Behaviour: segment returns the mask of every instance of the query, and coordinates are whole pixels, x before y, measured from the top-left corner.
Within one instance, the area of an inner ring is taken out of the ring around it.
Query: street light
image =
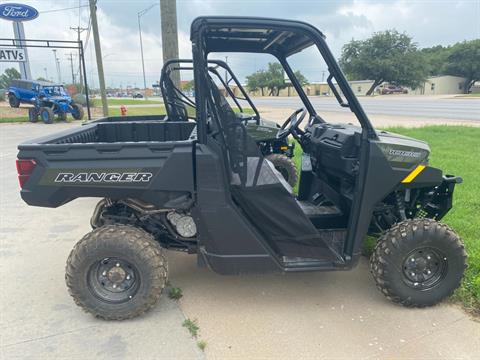
[[[142,70],[143,74],[144,90],[144,98],[147,99],[147,91],[145,71],[144,59],[143,48],[142,34],[141,27],[141,17],[147,13],[150,10],[156,6],[160,4],[156,3],[155,3],[137,13],[139,32],[140,42],[141,52]]]
[[[59,58],[57,56],[57,50],[55,49],[51,50],[53,51],[55,62],[56,67],[57,71],[58,81],[60,83],[62,83],[61,75],[60,64]]]

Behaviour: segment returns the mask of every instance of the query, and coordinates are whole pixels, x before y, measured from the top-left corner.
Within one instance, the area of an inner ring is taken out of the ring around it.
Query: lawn
[[[109,106],[134,105],[141,105],[156,104],[160,104],[164,102],[159,99],[147,99],[149,100],[141,99],[124,99],[112,98],[108,98],[107,101]],[[101,99],[97,98],[93,100],[93,106],[96,107],[100,107],[102,106],[101,101]]]
[[[476,97],[480,98],[480,93],[469,93],[471,94],[467,94],[457,95],[456,98],[470,98],[468,97],[474,98],[478,98]]]
[[[26,116],[23,116],[19,117],[0,117],[0,123],[13,123],[24,122],[28,122],[28,117]]]
[[[127,116],[144,115],[161,115],[166,113],[165,107],[162,105],[157,106],[159,107],[128,107],[127,105]],[[109,108],[109,116],[120,116],[120,108]]]
[[[461,287],[455,292],[453,299],[462,303],[466,309],[479,313],[480,308],[480,167],[478,160],[480,153],[480,127],[446,126],[427,126],[418,128],[390,128],[386,130],[426,141],[431,146],[430,165],[441,169],[447,174],[460,175],[463,179],[463,183],[456,186],[454,194],[453,208],[442,221],[451,226],[463,240],[469,257],[467,270]],[[298,167],[302,148],[297,144],[295,151],[296,162]],[[371,238],[366,245],[365,253],[371,253]]]

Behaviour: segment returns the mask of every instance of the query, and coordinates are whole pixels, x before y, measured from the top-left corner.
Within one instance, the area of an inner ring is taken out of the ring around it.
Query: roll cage
[[[208,70],[211,75],[214,75],[215,79],[220,83],[241,113],[245,110],[240,101],[246,101],[254,113],[249,119],[255,119],[258,125],[260,121],[260,115],[257,109],[238,79],[226,62],[219,60],[208,60]],[[189,59],[173,59],[166,62],[162,70],[160,82],[160,87],[165,105],[176,108],[185,107],[197,108],[195,102],[173,83],[171,76],[173,71],[193,71],[193,60]],[[240,91],[240,96],[235,94],[230,87],[231,83]],[[221,75],[218,68],[223,69],[226,73],[226,79]],[[178,111],[183,112],[183,110]]]
[[[325,36],[314,27],[304,22],[266,18],[224,17],[199,17],[193,21],[191,28],[191,34],[194,68],[195,86],[195,93],[197,108],[198,140],[203,143],[206,141],[206,96],[208,92],[209,82],[204,70],[208,65],[207,57],[210,53],[222,52],[263,53],[276,57],[283,67],[285,72],[298,94],[310,115],[310,124],[325,122],[316,112],[295,75],[287,60],[289,56],[297,53],[313,45],[317,47],[328,67],[329,74],[327,81],[341,107],[348,107],[356,116],[363,130],[361,135],[365,138],[378,139],[377,135],[370,121],[350,87],[347,80],[335,60],[325,41]],[[333,80],[337,82],[339,88],[346,100],[344,100],[334,85]]]

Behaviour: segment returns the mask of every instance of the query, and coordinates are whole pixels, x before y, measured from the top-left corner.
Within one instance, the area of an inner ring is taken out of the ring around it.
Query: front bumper
[[[443,180],[441,184],[435,187],[426,194],[424,203],[421,209],[424,213],[425,211],[424,217],[431,218],[437,220],[441,220],[448,212],[452,208],[453,194],[456,184],[462,183],[462,178],[458,176],[448,175],[444,175]]]

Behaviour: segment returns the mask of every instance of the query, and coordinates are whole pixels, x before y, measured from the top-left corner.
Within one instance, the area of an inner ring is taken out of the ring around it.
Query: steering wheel
[[[276,136],[277,139],[281,139],[286,137],[291,134],[298,139],[299,137],[299,132],[301,136],[304,132],[298,128],[298,127],[306,116],[307,112],[305,108],[300,108],[293,113],[284,123],[281,127]]]

